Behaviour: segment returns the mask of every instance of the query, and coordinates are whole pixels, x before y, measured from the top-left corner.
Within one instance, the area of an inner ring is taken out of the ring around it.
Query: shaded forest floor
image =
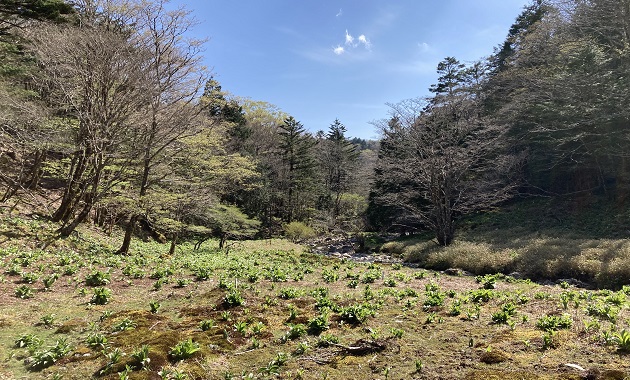
[[[566,282],[548,286],[504,275],[464,276],[458,271],[441,272],[395,264],[363,263],[333,259],[305,252],[303,247],[283,240],[248,241],[233,247],[227,255],[210,241],[197,251],[185,243],[170,257],[167,245],[135,241],[130,256],[112,255],[120,240],[83,227],[78,235],[64,240],[50,240],[55,226],[39,219],[1,214],[0,227],[0,379],[86,379],[177,379],[273,378],[292,379],[558,379],[621,379],[630,374],[630,286],[617,291],[580,289]],[[456,243],[476,248],[485,244],[498,252],[499,242],[484,242],[480,226],[468,226],[463,231],[477,237]],[[383,248],[407,250],[427,241],[388,242]],[[539,239],[580,240],[556,235]],[[582,236],[606,246],[605,240]],[[626,243],[619,238],[617,245],[621,251]],[[541,243],[541,252],[550,250]]]

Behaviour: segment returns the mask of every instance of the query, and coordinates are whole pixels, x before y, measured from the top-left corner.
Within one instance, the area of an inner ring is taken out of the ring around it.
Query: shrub
[[[301,222],[292,222],[284,225],[284,231],[286,238],[293,241],[297,241],[302,240],[314,238],[317,235],[314,229]]]

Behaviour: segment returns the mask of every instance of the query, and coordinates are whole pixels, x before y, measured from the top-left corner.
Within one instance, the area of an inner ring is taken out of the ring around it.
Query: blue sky
[[[404,99],[428,95],[428,88],[437,78],[435,67],[444,57],[453,56],[463,62],[471,62],[488,55],[504,40],[510,26],[529,0],[344,0],[334,1],[312,0],[201,0],[193,1],[173,0],[172,5],[184,4],[199,22],[193,31],[194,37],[208,37],[203,59],[225,90],[235,95],[269,102],[293,116],[311,131],[324,130],[337,118],[346,126],[350,137],[375,138],[379,136],[370,121],[388,117],[388,108],[385,103],[395,103]]]

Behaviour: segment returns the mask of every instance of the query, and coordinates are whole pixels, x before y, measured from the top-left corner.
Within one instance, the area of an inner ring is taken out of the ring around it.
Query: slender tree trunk
[[[138,220],[138,215],[132,215],[127,223],[124,237],[123,242],[120,248],[116,252],[116,254],[123,255],[128,254],[129,249],[131,240],[135,229],[135,226]]]
[[[169,255],[171,255],[171,256],[175,254],[175,250],[177,242],[178,235],[179,234],[175,233],[172,238],[169,251]]]
[[[85,149],[76,153],[72,161],[70,172],[70,176],[60,205],[52,217],[53,222],[67,221],[73,212],[77,202],[77,196],[81,193],[80,189],[82,180],[86,170],[87,170],[87,153]]]
[[[81,211],[71,222],[66,224],[57,231],[61,237],[68,237],[77,227],[81,223],[87,219],[92,208],[92,202],[86,202],[83,207]]]
[[[82,196],[84,203],[82,210],[71,222],[69,222],[70,218],[64,220],[64,224],[58,231],[61,237],[65,237],[69,236],[74,231],[78,225],[86,220],[98,199],[98,193],[102,172],[106,165],[102,162],[95,163],[95,171],[90,186],[89,193],[85,194],[85,189],[82,189],[81,193],[86,195]]]
[[[45,150],[42,149],[37,151],[35,156],[35,160],[29,174],[30,178],[26,187],[27,188],[32,190],[36,188],[38,184],[41,177],[42,167],[47,155]]]

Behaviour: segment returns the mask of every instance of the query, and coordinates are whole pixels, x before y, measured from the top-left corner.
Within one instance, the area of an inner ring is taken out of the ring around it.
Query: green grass
[[[0,223],[0,236],[7,236],[6,230],[18,231],[0,242],[0,364],[0,378],[50,379],[57,374],[66,379],[120,379],[126,374],[132,379],[186,376],[191,379],[251,378],[321,379],[376,378],[504,378],[551,379],[570,374],[563,365],[573,362],[593,371],[630,371],[627,348],[630,314],[627,288],[622,292],[583,290],[565,286],[544,286],[499,275],[491,277],[451,276],[428,270],[381,264],[366,264],[334,260],[306,253],[302,247],[285,240],[248,241],[227,254],[217,248],[217,242],[207,242],[197,252],[185,242],[169,257],[167,245],[134,241],[130,256],[113,255],[119,240],[82,228],[80,236],[62,240],[47,240],[54,227],[44,222],[5,217]],[[16,289],[25,285],[33,289],[31,298],[16,297]],[[31,285],[23,282],[22,272],[35,273],[39,276]],[[107,285],[87,286],[86,277],[101,283],[108,276]],[[110,289],[97,292],[108,302],[93,302],[95,289]],[[46,287],[43,279],[59,275],[53,286]],[[405,250],[426,243],[406,241]],[[498,243],[484,243],[491,251]],[[41,321],[55,316],[49,325]],[[471,241],[467,247],[483,246]],[[348,280],[357,281],[349,288]]]

